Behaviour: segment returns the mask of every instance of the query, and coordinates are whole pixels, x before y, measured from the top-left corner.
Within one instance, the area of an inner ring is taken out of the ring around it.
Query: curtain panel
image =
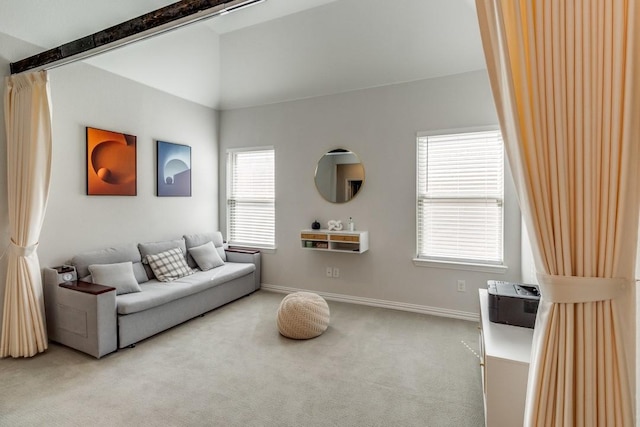
[[[51,165],[51,115],[50,92],[47,71],[22,74],[7,77],[5,81],[5,96],[4,100],[7,148],[8,201],[10,236],[2,329],[0,341],[0,357],[30,357],[47,349],[48,345],[44,317],[44,302],[40,266],[36,251],[48,199]]]
[[[489,77],[521,208],[531,241],[542,296],[535,327],[528,385],[524,426],[633,426],[632,380],[634,347],[634,276],[638,223],[638,182],[640,131],[638,44],[638,7],[635,0],[476,0],[476,4]]]

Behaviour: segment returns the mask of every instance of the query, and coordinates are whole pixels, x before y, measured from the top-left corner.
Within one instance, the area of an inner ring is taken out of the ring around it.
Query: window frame
[[[415,172],[416,180],[416,211],[415,254],[413,261],[415,266],[475,271],[491,273],[498,273],[503,274],[509,269],[505,264],[505,250],[504,246],[505,240],[504,230],[505,218],[505,191],[507,167],[506,160],[503,143],[502,158],[502,196],[500,200],[501,218],[501,259],[498,263],[487,260],[427,256],[420,253],[420,206],[422,199],[420,192],[420,138],[482,132],[501,131],[498,125],[485,126],[437,130],[418,132],[415,139],[416,159],[416,168]],[[472,196],[468,199],[474,199]]]
[[[226,150],[226,195],[225,199],[226,207],[226,231],[228,243],[230,246],[242,248],[252,248],[259,249],[266,252],[273,251],[277,248],[276,235],[276,219],[275,215],[276,209],[276,151],[274,146],[259,146],[257,147],[252,147],[230,148]],[[233,187],[235,182],[233,177],[235,168],[235,155],[242,153],[259,152],[262,151],[269,151],[273,152],[273,198],[271,203],[273,204],[273,245],[256,242],[252,242],[232,241],[232,234],[231,211],[231,205],[233,200],[238,201],[238,199],[233,197],[234,190]],[[234,160],[232,165],[232,157]]]

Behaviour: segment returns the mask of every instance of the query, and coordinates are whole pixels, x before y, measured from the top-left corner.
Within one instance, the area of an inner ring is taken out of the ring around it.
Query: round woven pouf
[[[329,324],[330,314],[329,308],[325,300],[317,294],[308,292],[297,292],[285,296],[279,307],[277,315],[277,324],[280,334],[286,337],[296,339],[308,339],[316,337],[322,334],[327,328]]]

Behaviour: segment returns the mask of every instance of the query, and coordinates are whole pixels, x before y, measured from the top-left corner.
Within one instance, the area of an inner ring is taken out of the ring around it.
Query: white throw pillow
[[[165,282],[172,281],[179,278],[193,274],[193,270],[188,265],[181,249],[179,248],[175,248],[156,254],[145,256],[157,280]]]
[[[195,247],[189,249],[189,253],[191,254],[199,268],[203,271],[206,271],[224,265],[224,262],[218,252],[212,241],[208,242],[208,243]]]
[[[138,292],[142,291],[134,274],[132,262],[122,262],[124,263],[104,264],[97,264],[89,265],[88,268],[91,274],[93,283],[109,286],[116,288],[116,295]]]

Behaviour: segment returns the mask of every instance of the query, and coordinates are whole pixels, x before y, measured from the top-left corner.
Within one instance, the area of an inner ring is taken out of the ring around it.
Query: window
[[[234,245],[264,248],[275,248],[275,153],[273,148],[259,148],[261,149],[233,150],[228,152],[227,165],[227,213],[228,237],[229,243]]]
[[[417,179],[417,250],[419,259],[477,264],[503,264],[503,188],[504,176],[502,136],[499,130],[449,134],[419,135],[417,139],[418,150]]]

